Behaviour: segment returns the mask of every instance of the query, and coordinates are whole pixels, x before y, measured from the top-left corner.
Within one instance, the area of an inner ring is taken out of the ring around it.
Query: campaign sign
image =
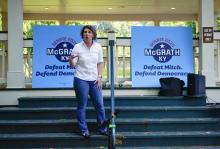
[[[33,62],[32,66],[33,70],[32,77],[32,88],[64,88],[73,87],[74,69],[69,65],[68,58],[72,51],[76,43],[80,42],[82,40],[80,34],[82,26],[34,26],[33,47]]]
[[[193,43],[192,36],[192,31],[191,27],[148,27],[132,26],[131,53],[132,78],[132,87],[161,87],[159,80],[161,78],[170,77],[174,77],[179,78],[185,82],[185,86],[187,86],[187,73],[193,73],[194,71]]]

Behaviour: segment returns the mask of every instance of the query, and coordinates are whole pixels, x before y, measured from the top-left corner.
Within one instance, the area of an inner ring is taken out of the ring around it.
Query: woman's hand
[[[69,58],[69,64],[73,67],[75,67],[78,60],[79,54],[77,53],[73,55],[70,55]]]
[[[101,89],[102,87],[102,78],[100,77],[99,76],[95,82],[96,85],[97,83],[97,88]]]
[[[70,54],[69,59],[72,60],[75,58],[79,56],[79,54],[77,52],[76,54],[71,55]]]

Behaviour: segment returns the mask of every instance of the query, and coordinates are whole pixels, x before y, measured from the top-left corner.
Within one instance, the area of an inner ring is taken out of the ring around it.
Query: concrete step
[[[219,104],[214,106],[151,106],[121,106],[123,107],[118,106],[116,107],[116,111],[118,111],[118,118],[165,118],[206,118],[211,117],[215,118],[219,117],[220,113],[220,108]],[[0,120],[8,120],[31,119],[75,119],[76,117],[76,107],[70,107],[36,108],[21,108],[11,107],[9,108],[0,108]],[[88,107],[87,110],[87,118],[96,118],[96,113],[93,107]],[[107,117],[110,117],[110,113],[111,111],[110,107],[106,107],[106,113]]]
[[[175,146],[163,147],[153,146],[151,147],[146,147],[148,148],[144,147],[117,147],[117,149],[220,149],[220,146],[186,146],[188,147],[184,146]],[[88,149],[109,149],[106,147],[104,147],[100,146],[102,147],[85,148]],[[74,149],[72,148],[61,148],[64,149]],[[86,149],[84,148],[73,148],[76,149]],[[55,148],[58,149],[62,149],[60,148]]]
[[[121,136],[121,146],[134,146],[138,147],[149,146],[196,146],[200,145],[205,146],[211,145],[214,146],[219,146],[220,142],[218,141],[220,136],[220,132],[218,131],[184,131],[186,132],[179,131],[171,132],[162,131],[158,132],[126,132],[118,133],[117,135],[119,139]]]
[[[116,142],[118,147],[136,147],[161,146],[165,147],[172,146],[186,146],[184,147],[191,146],[220,146],[220,142],[219,140],[220,136],[220,132],[216,131],[192,131],[184,132],[178,131],[180,132],[122,132],[117,134]],[[107,137],[95,134],[92,134],[91,139],[83,139],[79,134],[73,133],[41,133],[23,134],[19,134],[13,133],[15,134],[0,134],[0,146],[3,148],[9,148],[11,147],[26,148],[30,147],[34,148],[39,147],[52,148],[61,147],[59,148],[70,147],[107,147]]]
[[[115,99],[115,104],[118,106],[131,106],[129,105],[138,106],[202,106],[206,105],[206,98],[204,97],[196,98],[180,96],[171,97],[155,96],[116,96]],[[37,97],[22,97],[18,98],[20,108],[42,107],[76,107],[77,105],[77,99],[73,96],[66,97],[58,96],[39,96]],[[104,100],[105,106],[110,106],[111,102],[109,97],[104,97]],[[87,106],[92,106],[92,103],[90,99]]]
[[[219,149],[220,147],[220,146],[186,146],[188,147],[184,146],[177,146],[161,147],[156,146],[152,147],[146,147],[148,148],[144,147],[117,147],[117,149]],[[98,147],[96,148],[89,148],[92,149],[107,149],[109,148]],[[82,148],[73,148],[76,149],[84,149]],[[68,148],[68,149],[70,149],[72,148]],[[63,148],[66,149],[67,149],[67,148]],[[56,149],[58,149],[57,147]]]
[[[212,131],[220,131],[220,118],[173,118],[151,119],[126,119],[116,118],[115,120],[117,127],[117,132],[136,132],[159,131]],[[68,133],[75,132],[79,132],[78,124],[76,119],[55,119],[53,120],[0,120],[0,133],[35,133],[39,132],[50,133],[55,132],[53,133],[70,132]],[[87,119],[88,125],[91,132],[97,132],[97,125],[95,119]]]

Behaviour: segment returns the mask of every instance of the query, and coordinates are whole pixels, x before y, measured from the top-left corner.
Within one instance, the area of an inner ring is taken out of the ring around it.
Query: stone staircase
[[[116,138],[117,148],[125,149],[168,149],[172,148],[177,149],[211,149],[220,148],[220,105],[210,105],[206,104],[206,98],[170,97],[146,96],[122,96],[116,98],[116,109],[119,113],[116,119]],[[92,135],[90,140],[83,139],[79,134],[79,130],[76,119],[76,99],[73,97],[42,97],[25,97],[19,98],[19,107],[4,107],[0,108],[0,148],[4,149],[9,148],[61,148],[77,148],[92,149],[107,148],[108,138],[97,134],[96,118],[94,109],[90,102],[88,103],[87,114],[88,124]],[[106,115],[110,118],[110,97],[105,97]]]

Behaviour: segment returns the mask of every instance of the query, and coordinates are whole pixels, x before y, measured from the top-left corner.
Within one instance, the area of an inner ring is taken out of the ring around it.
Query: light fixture
[[[50,8],[46,7],[43,9],[47,10]]]
[[[108,10],[112,10],[111,6],[110,8],[109,6]]]
[[[177,8],[173,7],[172,6],[171,10],[175,10]]]

